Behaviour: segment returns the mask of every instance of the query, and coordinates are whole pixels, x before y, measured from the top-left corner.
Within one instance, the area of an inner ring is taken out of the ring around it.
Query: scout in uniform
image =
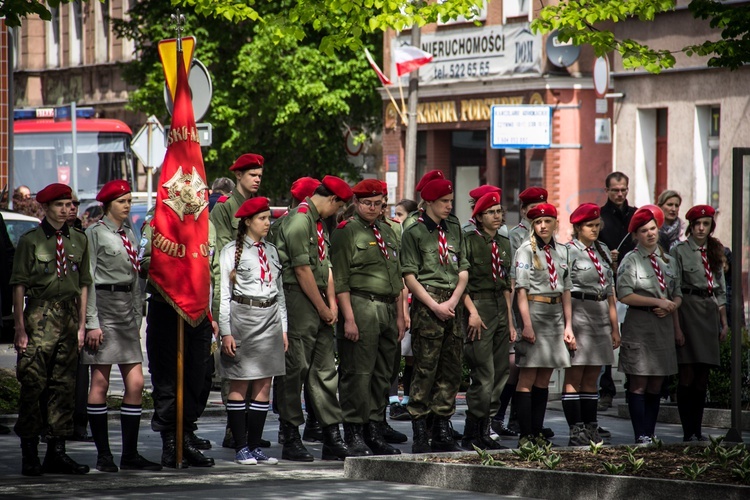
[[[90,470],[88,466],[79,464],[66,454],[64,437],[73,434],[74,394],[79,351],[84,343],[87,294],[87,288],[91,283],[88,246],[84,232],[69,227],[66,222],[71,205],[72,192],[70,187],[62,184],[52,184],[39,191],[36,198],[43,208],[45,216],[40,225],[24,234],[19,240],[9,284],[13,287],[13,297],[15,332],[14,344],[17,352],[17,376],[21,386],[18,417],[14,430],[21,439],[23,475],[38,476],[44,473],[84,474]],[[39,462],[37,448],[41,432],[47,435],[47,450],[43,465]],[[48,394],[46,426],[40,407],[40,399],[46,390]]]
[[[141,290],[139,284],[139,266],[135,236],[127,221],[132,202],[130,185],[124,180],[114,180],[105,184],[95,198],[104,205],[104,215],[100,221],[88,227],[87,232],[93,284],[89,285],[86,320],[86,338],[82,362],[91,366],[91,387],[88,398],[87,412],[98,455],[96,467],[101,472],[118,472],[109,444],[107,404],[106,400],[112,364],[119,365],[125,388],[121,411],[122,451],[120,465],[123,469],[146,470],[161,470],[162,466],[144,459],[137,451],[144,383],[141,363],[143,359],[140,338],[142,314]]]
[[[698,205],[690,209],[685,216],[689,223],[686,231],[687,241],[677,243],[670,252],[674,263],[675,278],[683,296],[679,312],[680,325],[685,338],[684,346],[677,348],[677,359],[679,370],[679,384],[677,388],[677,402],[684,434],[684,441],[704,440],[701,429],[710,367],[720,366],[719,345],[726,338],[728,329],[726,309],[726,287],[723,270],[724,249],[722,243],[711,235],[716,227],[714,208],[707,205]]]
[[[177,370],[177,313],[156,288],[147,283],[146,291],[150,294],[147,317],[146,346],[153,389],[154,411],[151,422],[152,430],[161,434],[162,442],[161,464],[166,467],[176,468],[176,392]],[[199,449],[210,449],[210,442],[195,435],[196,423],[205,408],[205,392],[207,372],[212,363],[211,345],[214,334],[218,329],[218,324],[207,317],[201,323],[194,327],[185,321],[184,328],[184,368],[183,425],[183,466],[212,467],[215,463],[213,458],[205,456]],[[153,230],[150,220],[153,216],[153,208],[144,224],[139,251],[140,277],[147,280],[150,267]],[[209,220],[208,228],[209,260],[213,258],[215,236],[213,225]]]
[[[277,459],[266,456],[259,446],[269,406],[272,377],[285,375],[284,353],[287,346],[287,315],[281,277],[281,266],[276,248],[264,240],[270,226],[270,210],[267,198],[257,197],[245,201],[235,215],[240,220],[239,231],[235,241],[225,245],[220,257],[221,272],[219,325],[222,342],[220,364],[220,373],[231,382],[226,404],[228,424],[235,439],[235,461],[242,465],[277,464]],[[245,400],[248,393],[251,400]]]
[[[636,443],[647,444],[652,442],[660,404],[660,393],[664,377],[678,373],[675,344],[681,345],[685,342],[676,314],[682,300],[682,291],[676,287],[677,282],[669,259],[658,246],[658,225],[653,212],[648,208],[642,207],[635,212],[630,221],[628,229],[637,243],[636,248],[621,259],[618,269],[616,285],[618,300],[629,306],[622,327],[619,370],[629,376],[628,403]]]
[[[415,189],[417,193],[421,193],[422,189],[430,182],[433,180],[444,180],[444,175],[442,171],[438,170],[431,170],[424,174],[416,186]],[[410,213],[409,213],[407,217],[401,221],[402,223],[402,232],[416,222],[419,217],[424,213],[424,201],[421,201],[418,205],[418,209]],[[453,222],[460,224],[457,218],[451,213],[448,218]]]
[[[554,368],[568,368],[570,364],[569,350],[576,350],[571,321],[571,300],[570,291],[572,287],[567,247],[554,241],[554,233],[557,228],[557,210],[553,205],[542,203],[527,212],[533,232],[529,238],[521,244],[515,256],[516,266],[516,292],[521,320],[524,326],[522,336],[515,344],[516,362],[520,369],[516,395],[518,407],[518,421],[521,429],[519,445],[530,439],[534,439],[542,433],[548,397],[548,386]]]
[[[398,239],[388,224],[380,220],[383,197],[380,181],[368,178],[353,187],[356,211],[353,217],[341,223],[333,234],[331,243],[334,280],[341,318],[337,332],[339,359],[339,391],[346,443],[352,451],[360,451],[364,454],[392,455],[401,453],[385,441],[382,434],[387,392],[389,387],[399,343],[405,331],[404,306],[405,295],[398,252],[399,244]]]
[[[586,446],[591,441],[597,443],[603,440],[598,432],[597,413],[598,396],[597,381],[603,365],[611,365],[614,361],[613,350],[620,346],[619,325],[615,306],[614,283],[611,258],[607,246],[597,240],[601,226],[600,208],[596,204],[583,203],[570,215],[570,222],[573,226],[574,239],[566,245],[570,256],[570,271],[573,287],[571,292],[572,306],[572,324],[577,349],[565,374],[564,388],[561,398],[564,412],[570,429],[569,446]]]
[[[405,282],[413,297],[411,317],[412,347],[415,361],[410,400],[407,408],[412,417],[413,437],[412,453],[422,453],[433,451],[458,451],[450,425],[450,418],[455,410],[455,399],[460,383],[462,371],[462,335],[456,313],[468,280],[468,267],[464,238],[459,224],[449,219],[454,197],[452,182],[438,178],[427,183],[420,192],[425,203],[424,210],[415,223],[405,229],[402,238],[401,264]],[[427,418],[431,412],[434,417],[431,445],[429,444]]]
[[[284,442],[281,458],[296,461],[312,461],[313,457],[302,444],[298,429],[304,420],[300,395],[303,384],[307,384],[311,399],[305,403],[312,405],[323,428],[324,439],[322,459],[342,459],[352,455],[340,435],[341,410],[336,395],[338,379],[334,362],[334,341],[333,326],[338,318],[328,246],[328,235],[322,220],[335,214],[352,196],[352,191],[346,182],[336,176],[326,176],[311,197],[305,198],[305,204],[284,219],[275,242],[283,268],[283,284],[288,310],[293,311],[288,318],[288,335],[289,345],[286,355],[286,375],[274,378],[274,389]]]
[[[463,302],[465,306],[463,324],[466,335],[463,348],[465,358],[470,370],[471,383],[466,395],[468,407],[462,442],[463,448],[470,449],[474,446],[484,449],[498,449],[502,447],[489,437],[490,417],[497,411],[501,392],[509,374],[509,341],[515,341],[515,329],[509,327],[508,321],[511,311],[510,285],[509,281],[510,247],[508,239],[500,236],[497,231],[502,222],[503,214],[500,195],[497,191],[489,191],[475,203],[472,215],[475,225],[464,233],[466,244],[466,257],[469,264],[469,280]]]

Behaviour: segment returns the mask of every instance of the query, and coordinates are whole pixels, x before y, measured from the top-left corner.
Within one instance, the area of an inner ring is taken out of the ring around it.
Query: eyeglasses
[[[365,200],[361,200],[358,202],[368,208],[379,208],[383,206],[383,202],[382,200],[376,201]]]
[[[503,214],[503,210],[488,210],[484,212],[482,212],[486,215],[488,215],[492,217],[498,216],[502,216]]]

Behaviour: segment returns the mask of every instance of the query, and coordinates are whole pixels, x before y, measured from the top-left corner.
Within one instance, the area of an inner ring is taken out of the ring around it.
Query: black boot
[[[42,468],[44,473],[70,474],[81,475],[89,472],[89,468],[87,465],[79,464],[66,454],[65,442],[64,439],[57,437],[48,437],[47,442],[47,451]]]
[[[324,436],[323,431],[320,424],[314,416],[308,413],[302,437],[303,440],[309,442],[324,442]]]
[[[383,419],[379,427],[380,433],[382,437],[386,443],[390,443],[397,444],[404,443],[409,439],[406,435],[392,428],[387,421],[383,413]]]
[[[467,412],[464,428],[463,437],[461,441],[461,447],[472,452],[475,446],[481,449],[485,449],[485,447],[481,440],[479,433],[479,422],[477,419]],[[433,443],[434,441],[434,434],[433,432]]]
[[[188,464],[195,467],[213,467],[215,463],[214,459],[210,457],[206,457],[203,453],[192,444],[187,433],[183,440],[183,455]]]
[[[343,440],[340,434],[339,424],[334,424],[323,427],[323,437],[322,460],[343,460],[347,457],[355,456]]]
[[[281,421],[279,421],[279,426],[277,438],[277,443],[281,445],[285,444],[283,429],[283,426]]]
[[[165,467],[176,468],[176,437],[174,431],[162,431],[161,436],[163,445],[162,450],[161,464]],[[183,455],[181,467],[184,468],[189,467]]]
[[[190,443],[193,447],[199,450],[208,450],[212,448],[210,440],[197,436],[193,431],[189,431],[185,433],[186,438]]]
[[[299,432],[298,427],[284,420],[280,420],[280,433],[283,439],[282,459],[286,460],[302,462],[312,462],[314,458],[305,447],[302,442]]]
[[[450,417],[446,416],[438,416],[436,415],[433,422],[431,449],[435,452],[444,452],[463,451],[456,443],[453,430],[450,424]]]
[[[21,438],[22,460],[22,474],[26,476],[42,476],[42,467],[38,455],[38,448],[39,438]]]
[[[428,423],[426,418],[422,418],[418,419],[412,420],[413,438],[412,453],[416,454],[423,453],[428,453],[432,451],[429,443],[428,432]]]
[[[344,431],[344,440],[352,456],[369,456],[374,454],[365,442],[363,434],[364,430],[362,424],[348,423],[343,423]]]
[[[505,448],[490,437],[490,423],[491,419],[488,417],[480,420],[479,423],[479,437],[486,450],[503,449]]]
[[[364,428],[364,440],[374,455],[397,455],[401,453],[399,450],[391,446],[384,438],[382,434],[382,423],[370,421]]]

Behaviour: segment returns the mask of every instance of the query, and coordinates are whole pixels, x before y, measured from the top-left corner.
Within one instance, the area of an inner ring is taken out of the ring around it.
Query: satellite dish
[[[580,47],[573,44],[572,40],[563,43],[558,40],[558,30],[554,30],[548,36],[545,47],[548,60],[554,65],[561,68],[565,68],[573,64],[578,58],[580,54]]]
[[[210,76],[206,67],[198,59],[193,59],[188,77],[188,81],[191,93],[194,116],[195,121],[198,122],[205,114],[209,107],[212,95],[212,84]],[[172,114],[173,110],[173,104],[170,93],[165,82],[164,89],[164,100],[169,113]]]

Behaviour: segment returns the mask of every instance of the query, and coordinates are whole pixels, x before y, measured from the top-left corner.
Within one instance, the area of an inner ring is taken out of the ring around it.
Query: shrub
[[[732,332],[730,331],[726,339],[720,346],[720,366],[712,369],[709,376],[708,393],[708,400],[714,406],[721,408],[729,408],[731,401],[731,340]],[[742,402],[747,403],[750,399],[750,352],[748,352],[750,345],[747,329],[743,329],[743,337],[742,346],[743,352],[741,358],[741,380]]]

